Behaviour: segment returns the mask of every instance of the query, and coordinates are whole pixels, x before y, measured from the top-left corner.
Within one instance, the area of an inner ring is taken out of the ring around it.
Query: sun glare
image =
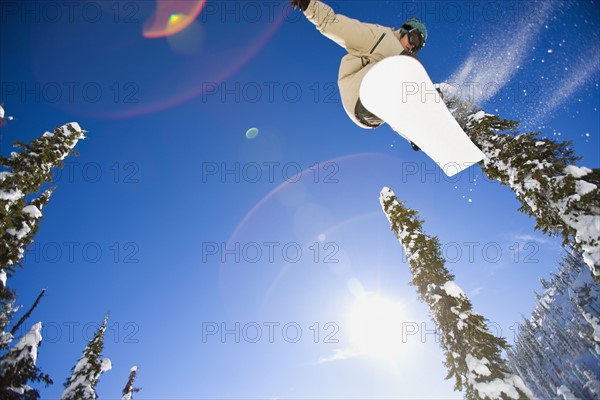
[[[166,37],[173,35],[183,30],[193,23],[204,7],[206,0],[157,0],[155,12],[145,21],[143,29],[143,37],[152,39]]]
[[[353,347],[362,354],[387,361],[398,361],[402,356],[402,352],[406,350],[406,345],[402,341],[403,333],[404,307],[400,304],[375,294],[368,294],[364,293],[357,297],[349,313],[350,342]]]

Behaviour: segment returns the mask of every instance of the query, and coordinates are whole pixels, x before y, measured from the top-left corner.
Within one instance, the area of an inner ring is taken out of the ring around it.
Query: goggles
[[[423,48],[425,44],[425,40],[423,35],[421,31],[416,28],[414,28],[409,25],[404,25],[401,27],[408,31],[406,33],[409,42],[413,47],[412,52],[416,53]]]

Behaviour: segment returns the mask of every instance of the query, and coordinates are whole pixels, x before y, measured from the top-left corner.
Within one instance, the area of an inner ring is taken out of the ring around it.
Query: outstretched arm
[[[335,13],[331,7],[320,1],[316,0],[292,0],[292,6],[299,8],[303,11],[305,15],[317,28],[322,34],[346,49],[348,51],[368,52],[372,46],[377,34],[377,25],[360,22],[360,21]]]

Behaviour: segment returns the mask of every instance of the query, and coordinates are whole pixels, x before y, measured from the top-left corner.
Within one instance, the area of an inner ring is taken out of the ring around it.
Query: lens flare
[[[248,129],[246,133],[246,138],[249,139],[253,139],[257,137],[259,132],[259,130],[258,129],[253,127],[253,128]]]
[[[181,31],[191,24],[201,12],[207,0],[198,0],[194,1],[186,0],[157,0],[157,7],[155,12],[145,23],[143,29],[143,36],[146,38],[158,38],[170,36]]]
[[[350,333],[350,343],[356,347],[359,353],[379,359],[393,361],[400,359],[406,347],[404,340],[403,325],[405,310],[402,304],[383,297],[377,294],[364,293],[355,300],[350,312],[348,329]]]
[[[289,9],[287,2],[280,2],[255,18],[241,18],[237,24],[237,15],[224,14],[227,23],[223,23],[218,12],[233,9],[224,2],[214,2],[190,0],[165,2],[184,5],[159,12],[162,2],[138,1],[139,15],[145,15],[136,22],[115,24],[112,18],[103,18],[90,29],[81,30],[78,24],[34,24],[29,53],[32,71],[38,81],[52,84],[47,98],[55,108],[81,117],[106,120],[130,118],[157,112],[177,106],[203,95],[210,96],[211,85],[219,85],[254,59],[285,23]],[[163,37],[159,40],[148,39],[141,34],[144,29],[158,37],[177,25],[181,27],[181,21],[190,22],[182,31]],[[61,91],[56,92],[54,82],[86,82],[78,88],[71,87],[74,97],[65,94],[66,86],[59,84]],[[115,16],[127,21],[131,19],[129,3],[125,2],[120,9],[124,13]],[[104,60],[118,60],[120,68],[106,69]],[[104,13],[115,11],[109,2],[99,2]],[[82,69],[77,61],[82,58],[91,61]],[[165,14],[160,25],[156,16],[149,18],[153,14]],[[160,28],[152,30],[152,23],[157,23]],[[67,57],[56,57],[60,53]],[[137,77],[132,82],[129,77]]]

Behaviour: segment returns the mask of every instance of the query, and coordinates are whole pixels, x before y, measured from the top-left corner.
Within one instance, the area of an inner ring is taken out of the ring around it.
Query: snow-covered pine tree
[[[41,210],[47,203],[53,190],[51,188],[38,195],[43,184],[52,180],[52,170],[56,167],[62,167],[62,161],[71,154],[78,140],[84,138],[84,133],[76,122],[55,128],[54,133],[47,132],[29,144],[19,142],[15,145],[22,150],[20,153],[14,152],[8,157],[0,156],[0,354],[0,399],[35,399],[39,397],[39,393],[25,384],[29,381],[43,382],[47,385],[53,382],[34,365],[37,359],[37,349],[41,341],[41,323],[35,324],[31,331],[8,351],[8,346],[14,340],[13,333],[4,332],[17,309],[14,305],[17,294],[6,286],[7,277],[14,272],[14,266],[19,264],[27,246],[31,243],[38,228],[38,222],[42,215]]]
[[[139,392],[142,389],[135,387],[134,386],[134,382],[137,375],[137,366],[135,366],[131,368],[131,369],[127,384],[123,390],[121,400],[132,400],[133,398],[133,393]]]
[[[454,281],[454,277],[445,267],[437,237],[429,237],[422,232],[422,221],[418,220],[417,212],[409,209],[399,202],[393,192],[387,187],[380,192],[380,202],[393,231],[405,249],[413,278],[411,284],[416,286],[421,300],[428,304],[433,318],[441,334],[441,346],[444,350],[446,359],[445,364],[449,371],[447,378],[455,378],[455,390],[465,390],[467,399],[514,399],[531,398],[532,394],[520,377],[511,373],[500,352],[508,347],[506,340],[494,336],[488,329],[484,318],[473,311],[470,301]]]
[[[19,391],[25,394],[24,385],[27,381],[22,381],[21,378],[30,376],[29,371],[30,361],[33,360],[24,353],[28,350],[26,346],[16,346],[8,353],[9,344],[14,340],[13,334],[5,331],[18,309],[14,304],[16,299],[16,295],[15,291],[8,288],[7,283],[7,273],[0,267],[0,399],[13,399],[19,395]],[[22,354],[21,363],[13,362]],[[25,373],[20,374],[17,368],[22,368]],[[27,395],[32,395],[32,393],[27,393]]]
[[[570,398],[600,398],[600,288],[591,275],[580,254],[571,250],[563,257],[558,274],[553,274],[550,281],[543,281],[544,293],[538,296],[538,303],[530,319],[525,320],[519,327],[517,338],[514,348],[508,351],[509,363],[522,377],[538,398],[556,398],[562,393]]]
[[[562,236],[564,245],[570,245],[580,252],[596,279],[600,278],[600,169],[591,169],[574,165],[580,159],[574,155],[570,142],[558,142],[545,138],[539,138],[540,132],[534,132],[522,134],[517,133],[519,122],[500,119],[498,116],[486,114],[475,106],[447,91],[444,100],[455,118],[473,141],[485,154],[483,172],[492,180],[499,180],[502,185],[508,185],[523,205],[519,210],[536,219],[535,228],[551,236]]]
[[[38,195],[43,184],[52,181],[52,170],[56,167],[62,167],[64,159],[73,153],[73,149],[79,140],[84,138],[84,132],[77,123],[70,123],[60,127],[56,127],[53,133],[47,132],[37,139],[28,144],[19,142],[15,145],[21,149],[20,153],[14,152],[8,157],[0,156],[0,270],[8,271],[9,275],[14,271],[14,266],[19,264],[27,246],[31,243],[38,228],[38,222],[42,214],[41,210],[47,203],[54,188],[50,188]],[[32,197],[26,200],[26,196]]]
[[[42,338],[41,334],[42,326],[41,322],[37,322],[31,329],[19,342],[0,358],[0,399],[5,400],[35,400],[40,397],[39,392],[28,385],[27,382],[44,382],[47,386],[53,383],[48,375],[42,373],[36,365],[37,359],[37,350],[41,342]]]
[[[9,290],[6,286],[6,274],[0,270],[0,304],[2,308],[0,312],[0,399],[7,400],[32,400],[40,398],[39,392],[29,386],[27,382],[44,382],[47,386],[53,383],[49,376],[45,374],[36,366],[37,356],[37,350],[41,342],[41,322],[36,323],[27,334],[14,346],[9,351],[8,348],[19,328],[36,307],[44,293],[45,289],[41,292],[33,305],[13,327],[9,333],[4,331],[18,308],[13,306],[15,297],[14,291]]]
[[[104,337],[108,316],[106,316],[102,324],[84,350],[82,356],[73,368],[71,377],[64,383],[65,389],[61,396],[61,400],[90,400],[98,398],[95,389],[99,379],[100,375],[112,368],[111,361],[107,358],[101,359],[104,343]]]

